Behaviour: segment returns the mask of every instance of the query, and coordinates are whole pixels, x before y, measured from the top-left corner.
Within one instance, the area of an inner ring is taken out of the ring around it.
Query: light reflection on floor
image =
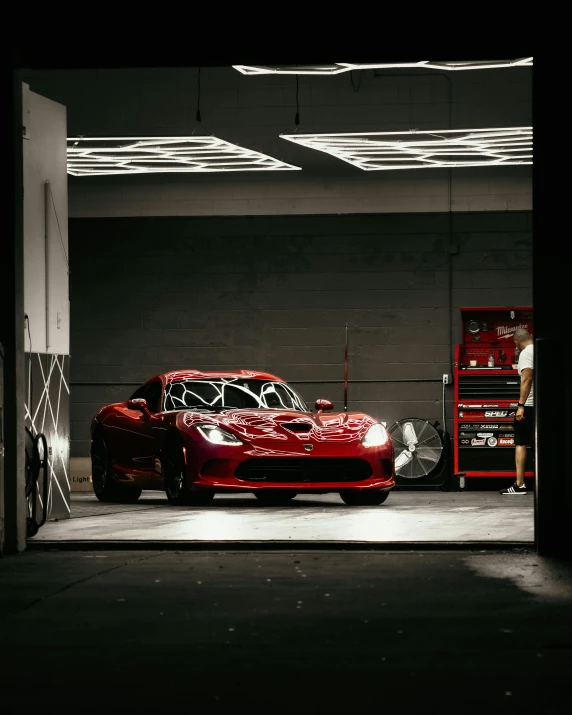
[[[392,492],[384,505],[373,507],[349,507],[342,502],[338,494],[298,496],[288,506],[274,507],[264,506],[252,495],[217,495],[210,507],[171,507],[162,493],[146,492],[136,505],[116,505],[100,504],[92,494],[72,494],[72,518],[66,521],[48,522],[35,537],[34,541],[123,541],[201,541],[400,542],[498,541],[532,543],[534,538],[533,496],[509,498],[490,492]]]

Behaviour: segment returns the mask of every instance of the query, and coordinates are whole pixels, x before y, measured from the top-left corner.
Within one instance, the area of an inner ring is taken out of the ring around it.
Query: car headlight
[[[238,446],[242,444],[242,441],[232,433],[216,425],[210,424],[201,424],[196,426],[198,431],[205,439],[214,444],[234,446]]]
[[[387,443],[389,438],[388,432],[382,424],[375,424],[370,426],[362,441],[363,446],[368,447],[374,447],[381,446]]]

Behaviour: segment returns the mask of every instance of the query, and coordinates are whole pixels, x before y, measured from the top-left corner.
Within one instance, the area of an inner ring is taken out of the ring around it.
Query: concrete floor
[[[569,686],[572,649],[572,566],[522,550],[510,552],[306,552],[150,551],[29,552],[0,559],[0,623],[2,663],[0,670],[0,712],[8,714],[45,712],[118,713],[240,712],[257,713],[425,713],[432,714],[535,713],[566,712],[571,698]]]
[[[374,507],[347,507],[336,494],[299,496],[285,507],[264,507],[251,495],[218,495],[209,507],[171,507],[162,493],[145,492],[138,503],[131,505],[101,504],[91,493],[72,494],[71,520],[46,523],[32,541],[35,546],[70,543],[122,542],[136,544],[168,542],[175,543],[259,543],[280,544],[297,543],[318,544],[323,543],[406,544],[451,542],[520,544],[528,545],[534,542],[534,498],[532,494],[522,497],[504,497],[495,492],[423,492],[398,491],[391,493],[385,505]]]

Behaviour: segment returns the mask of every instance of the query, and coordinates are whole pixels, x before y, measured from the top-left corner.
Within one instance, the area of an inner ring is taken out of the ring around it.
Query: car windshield
[[[232,409],[272,409],[302,411],[309,411],[303,399],[288,385],[282,382],[255,379],[233,378],[222,378],[209,380],[194,379],[169,382],[165,387],[163,402],[163,411],[187,409],[204,409],[209,410]]]

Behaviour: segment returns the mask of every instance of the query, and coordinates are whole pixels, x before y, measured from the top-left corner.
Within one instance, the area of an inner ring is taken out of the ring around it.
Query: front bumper
[[[261,442],[254,446],[245,444],[238,446],[215,445],[208,442],[187,440],[185,444],[185,456],[188,485],[192,490],[214,490],[218,492],[249,492],[272,489],[291,489],[301,493],[323,493],[344,490],[389,490],[395,485],[393,451],[391,443],[378,447],[367,448],[360,444],[313,443],[311,452],[305,451],[303,442]],[[344,477],[344,467],[351,463],[352,467]],[[271,465],[266,473],[266,465]]]

